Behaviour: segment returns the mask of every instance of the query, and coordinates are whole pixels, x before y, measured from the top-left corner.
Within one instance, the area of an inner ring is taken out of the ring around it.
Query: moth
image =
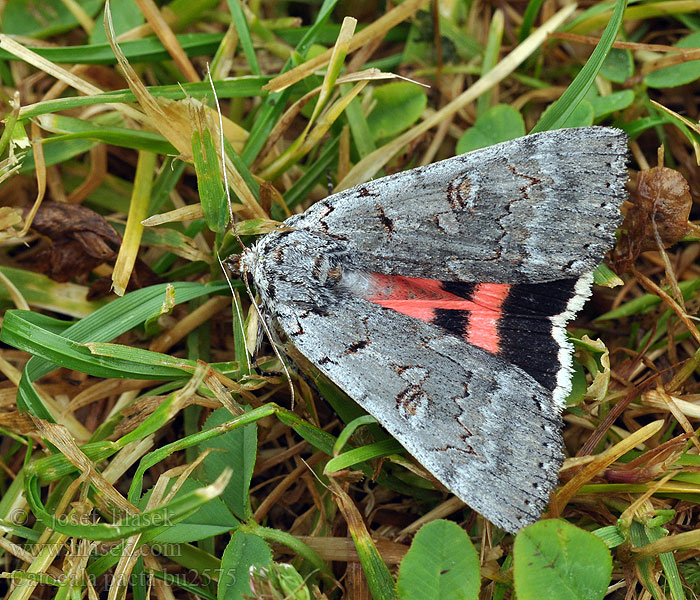
[[[285,221],[283,228],[266,235],[240,257],[241,271],[251,274],[265,319],[275,335],[285,336],[309,361],[368,412],[450,491],[502,529],[512,533],[539,519],[556,484],[563,457],[562,408],[571,388],[572,350],[565,328],[590,295],[594,269],[613,244],[625,195],[627,138],[622,131],[601,126],[543,132],[527,136],[360,185],[333,195]]]

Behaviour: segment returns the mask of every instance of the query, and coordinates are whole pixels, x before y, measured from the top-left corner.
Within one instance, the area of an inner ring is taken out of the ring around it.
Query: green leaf
[[[631,51],[622,49],[612,48],[605,59],[600,70],[600,75],[613,82],[618,83],[623,83],[634,74],[634,64]]]
[[[107,143],[121,147],[163,154],[176,154],[175,148],[158,134],[148,132],[116,127],[97,127],[93,129],[49,137],[44,140],[47,148],[71,140],[87,140]]]
[[[44,149],[44,161],[46,166],[52,166],[58,164],[67,162],[74,157],[85,153],[98,144],[96,141],[81,139],[67,139],[63,138],[46,145]],[[37,167],[34,160],[34,155],[30,153],[25,156],[22,161],[22,166],[18,172],[27,174],[36,171]]]
[[[36,475],[39,479],[40,483],[44,484],[57,482],[68,475],[79,471],[78,467],[69,461],[67,457],[62,454],[54,454],[33,461],[26,466],[26,473],[29,475]],[[120,450],[121,446],[117,442],[109,441],[96,441],[80,446],[80,449],[90,461],[97,463],[101,463]]]
[[[367,116],[360,97],[355,97],[346,108],[344,112],[348,125],[350,129],[354,146],[359,158],[363,158],[376,149],[373,132],[371,131]],[[341,93],[347,93],[350,88],[348,83],[341,86]]]
[[[176,23],[178,28],[183,28],[203,16],[206,11],[214,11],[216,5],[220,4],[220,0],[172,0],[168,2],[167,7],[171,15],[176,16],[177,20]]]
[[[444,520],[436,520],[423,526],[416,535],[410,548],[401,563],[397,585],[400,600],[477,600],[480,587],[480,572],[478,555],[466,532],[455,523]]]
[[[668,88],[688,84],[700,78],[700,60],[693,60],[652,72],[645,77],[644,82],[647,86],[655,88]],[[682,39],[674,46],[682,48],[696,48],[700,46],[700,32],[696,32]]]
[[[249,321],[244,318],[245,312],[240,297],[240,295],[236,289],[233,296],[233,309],[232,313],[233,317],[232,323],[233,333],[233,348],[234,352],[233,355],[239,365],[239,376],[250,376],[252,371],[246,340],[246,328]]]
[[[443,56],[444,60],[460,63],[467,63],[476,56],[483,53],[483,47],[476,37],[469,33],[456,19],[440,16],[439,21],[439,29],[441,36]],[[430,21],[427,31],[430,39],[429,44],[434,45],[434,27]]]
[[[116,58],[108,43],[73,46],[27,46],[30,50],[55,63],[116,64]],[[120,42],[120,47],[129,62],[162,62],[172,58],[161,42],[155,36],[143,39]],[[176,36],[178,43],[190,57],[208,55],[214,52],[222,39],[222,33],[189,33]],[[219,94],[219,90],[238,88],[233,92],[237,95],[250,95],[251,88],[245,82],[241,88],[242,79],[252,84],[260,94],[260,84],[268,81],[270,77],[256,78],[243,77],[215,83],[219,98],[226,97],[226,92]],[[67,97],[36,104],[35,108],[39,113],[56,112],[56,105],[69,106],[76,101],[81,105],[103,103],[102,93],[94,97]],[[212,92],[209,82],[200,82],[192,84],[168,85],[162,87],[179,98],[185,97],[188,87],[197,90],[193,95],[200,97]],[[104,94],[116,98],[125,95],[131,99],[119,101],[134,101],[133,93],[127,90],[118,90]],[[0,58],[7,60],[15,60],[14,55],[6,50],[0,48]],[[23,117],[38,113],[29,110]],[[235,81],[234,86],[229,85]]]
[[[198,190],[202,206],[209,229],[216,232],[223,232],[228,224],[229,215],[221,169],[222,165],[211,132],[207,129],[197,129],[193,132],[192,139],[193,160],[197,178]]]
[[[572,388],[566,400],[566,406],[569,407],[579,405],[583,400],[588,387],[586,376],[583,367],[578,361],[574,360],[572,365],[573,369],[573,373],[571,379]]]
[[[260,75],[261,71],[254,48],[253,43],[247,21],[239,0],[227,0],[227,4],[233,20],[240,43],[251,71],[255,75]]]
[[[88,287],[72,283],[58,283],[44,275],[30,271],[6,266],[0,266],[0,271],[20,292],[29,304],[35,308],[51,310],[55,314],[61,314],[73,317],[85,317],[97,309],[110,303],[107,299],[89,301],[86,299]],[[0,284],[0,300],[11,300],[10,292],[1,281]]]
[[[136,98],[130,90],[124,89],[87,96],[73,96],[44,101],[33,105],[21,114],[27,119],[44,114],[100,104],[136,102]],[[213,83],[218,99],[248,97],[262,94],[261,86],[269,81],[270,77],[239,77]],[[175,100],[191,97],[202,99],[211,96],[212,88],[208,81],[196,83],[182,83],[178,85],[148,86],[148,92],[154,97]],[[107,53],[115,60],[109,44],[104,45],[73,47],[80,48],[80,52],[72,52],[69,56],[82,59],[74,62],[84,62],[88,64],[101,63],[94,58],[97,51],[104,49],[104,58],[103,62],[107,62]],[[52,47],[32,50],[50,60],[54,58],[65,58],[58,52],[65,49]],[[154,41],[150,39],[119,44],[126,55],[130,44]],[[14,56],[0,48],[0,59],[9,59]],[[161,53],[163,61],[167,55],[165,51],[154,47],[152,51]],[[186,35],[176,38],[181,42]],[[66,62],[59,59],[53,62]],[[196,34],[201,36],[211,34]]]
[[[327,462],[325,472],[330,473],[335,472],[366,461],[385,456],[402,452],[403,448],[395,439],[387,439],[378,442],[350,450],[342,453]]]
[[[332,455],[336,438],[330,434],[306,421],[288,412],[281,412],[277,414],[281,422],[293,428],[295,432],[312,445],[319,450],[329,455]]]
[[[269,94],[251,127],[250,134],[241,155],[242,160],[247,164],[251,164],[253,160],[266,142],[270,132],[281,115],[285,108],[286,103],[291,93],[291,87],[278,92]],[[288,71],[294,64],[294,60],[306,55],[325,23],[329,18],[338,0],[323,1],[320,9],[316,14],[316,18],[313,25],[306,30],[305,34],[296,47],[295,52],[286,62],[280,73]]]
[[[486,46],[483,54],[481,68],[481,77],[484,77],[498,63],[501,51],[504,26],[504,17],[503,12],[499,10],[494,12],[490,23]],[[477,117],[481,116],[490,108],[492,101],[493,90],[488,90],[477,98]]]
[[[75,342],[99,341],[112,339],[139,325],[155,313],[160,314],[168,288],[173,290],[175,304],[213,293],[228,291],[228,283],[218,282],[206,285],[190,282],[177,282],[172,284],[160,284],[137,290],[109,303],[62,331],[61,336]],[[54,418],[33,387],[32,382],[59,366],[49,360],[35,356],[27,362],[18,390],[17,403],[21,410],[26,410],[39,417],[53,422]],[[32,330],[36,327],[46,328],[46,320],[29,311],[17,311],[20,317],[15,319],[17,328],[8,323],[8,317],[12,311],[7,311],[0,334],[0,339],[8,344],[11,337],[23,345],[31,342],[29,331],[24,326],[31,320]],[[59,338],[60,346],[67,348],[71,346],[65,340]],[[56,332],[57,328],[49,327],[47,333]],[[59,349],[43,348],[47,351]]]
[[[594,116],[594,111],[593,106],[590,101],[586,99],[581,101],[565,120],[562,126],[564,128],[572,128],[589,126],[593,124]]]
[[[417,121],[427,104],[427,98],[423,88],[408,82],[393,82],[374,89],[373,98],[377,103],[374,109],[367,118],[367,123],[375,141],[376,140],[396,136]]]
[[[291,600],[311,600],[311,596],[304,579],[291,564],[273,562],[268,568],[262,567],[255,567],[251,568],[250,576],[252,581],[251,586],[254,590],[255,598],[263,598]]]
[[[153,466],[164,460],[175,452],[187,449],[235,429],[242,427],[254,422],[258,419],[273,415],[287,412],[272,403],[267,403],[230,420],[223,426],[201,431],[178,439],[147,454],[140,460],[139,465],[132,479],[128,496],[129,501],[136,502],[141,495],[144,474]],[[293,415],[292,419],[298,419],[297,415]]]
[[[460,154],[520,137],[525,135],[525,127],[522,115],[510,106],[501,104],[492,107],[483,113],[476,121],[474,125],[463,134],[457,142],[456,151]]]
[[[614,92],[606,96],[600,96],[587,99],[592,106],[595,120],[598,120],[614,112],[622,110],[630,106],[634,101],[634,92],[631,90],[622,90],[624,91]]]
[[[624,284],[623,280],[604,263],[600,263],[594,271],[594,284],[609,288],[620,286]]]
[[[343,429],[334,446],[334,454],[341,452],[344,447],[348,442],[357,429],[365,425],[377,424],[377,419],[370,415],[363,415],[353,420]]]
[[[195,486],[195,490],[176,497],[163,505],[139,514],[124,516],[119,522],[113,523],[101,522],[84,524],[79,520],[66,517],[55,517],[42,502],[38,476],[27,477],[25,484],[25,492],[29,506],[36,518],[49,528],[68,536],[100,541],[117,541],[136,534],[148,532],[159,536],[162,527],[169,527],[195,513],[199,508],[212,500],[215,494],[219,493],[225,477],[215,486],[209,486],[202,488]]]
[[[543,0],[530,0],[522,18],[521,28],[518,35],[518,43],[523,42],[530,34],[535,20],[540,10]]]
[[[320,154],[307,168],[306,172],[300,178],[296,180],[285,194],[285,202],[290,209],[294,208],[307,198],[308,195],[322,177],[326,177],[327,173],[334,161],[337,161],[340,135],[333,138],[324,144],[324,148]]]
[[[13,310],[6,313],[1,336],[6,343],[61,366],[99,377],[155,379],[167,379],[185,377],[197,367],[195,362],[137,348],[113,344],[99,343],[79,344],[62,335],[58,335],[40,326],[45,320],[30,311]]]
[[[154,411],[150,414],[134,429],[119,439],[120,445],[124,446],[129,443],[135,442],[142,439],[154,433],[163,427],[165,427],[178,411],[182,401],[182,395],[191,393],[189,391],[178,386],[177,388],[158,404]],[[202,382],[201,372],[195,374],[190,383],[196,387]]]
[[[63,0],[8,0],[2,14],[2,33],[37,38],[41,39],[73,28],[79,24]],[[80,4],[82,10],[86,12],[91,17],[95,15],[103,4],[103,0],[83,0]]]
[[[250,522],[245,525],[247,532],[257,535],[267,542],[277,545],[286,546],[292,554],[308,563],[308,566],[314,570],[315,574],[319,574],[325,577],[332,577],[332,573],[329,567],[317,553],[303,542],[297,537],[283,530],[259,526]]]
[[[514,546],[514,584],[519,600],[541,600],[545,598],[557,598],[557,600],[598,600],[605,596],[612,572],[612,558],[606,545],[601,539],[562,520],[552,519],[537,522],[524,529],[517,535]]]
[[[221,574],[217,594],[217,600],[240,600],[244,599],[244,594],[250,596],[251,592],[249,575],[251,566],[266,567],[272,562],[272,551],[263,539],[255,535],[238,531],[233,534],[223,554],[221,564]]]
[[[622,534],[619,528],[615,525],[602,527],[592,532],[592,533],[598,537],[610,548],[616,547],[626,542],[627,540]]]
[[[257,427],[255,423],[230,431],[218,437],[204,441],[200,445],[200,450],[213,449],[203,460],[203,469],[206,475],[206,483],[214,481],[226,467],[233,469],[232,479],[221,497],[232,512],[243,520],[248,519],[252,513],[250,505],[249,488],[257,452]],[[227,409],[221,408],[212,413],[207,420],[203,429],[209,429],[230,420],[232,416]]]
[[[118,0],[120,1],[110,3],[111,16],[115,33],[117,37],[126,32],[144,23],[145,17],[134,0]],[[92,31],[90,37],[91,44],[99,44],[108,43],[105,29],[103,25],[104,21],[104,11],[102,15],[95,20],[95,26]]]
[[[187,543],[206,539],[212,536],[221,534],[236,528],[239,524],[238,520],[232,515],[220,498],[212,498],[192,514],[176,524],[168,526],[160,533],[153,538],[153,542],[157,544],[168,544]],[[200,485],[194,480],[188,478],[176,493],[174,498],[180,498],[199,489]],[[152,489],[146,492],[139,503],[140,510],[146,510],[147,503],[152,493]],[[168,488],[172,486],[172,481]]]
[[[620,128],[622,129],[634,140],[645,131],[659,126],[661,125],[675,123],[672,117],[666,113],[662,113],[640,118],[624,123],[620,123]]]
[[[416,13],[408,35],[404,38],[405,42],[400,61],[406,63],[416,63],[423,66],[434,64],[435,56],[435,44],[434,33],[436,29],[432,16],[426,11],[420,11]],[[460,27],[454,19],[440,16],[437,29],[440,33],[442,52],[444,62],[467,63],[477,55],[482,53],[483,49],[479,42],[466,31],[464,27]]]
[[[669,514],[662,514],[657,516],[646,519],[644,524],[634,520],[630,523],[629,530],[630,541],[635,548],[642,547],[647,544],[654,542],[668,535],[668,531],[661,527],[661,523],[667,522]],[[658,556],[673,600],[684,600],[683,588],[677,565],[672,552],[662,552]],[[636,562],[637,569],[640,575],[640,579],[651,593],[655,600],[660,600],[665,597],[661,592],[654,576],[656,568],[656,559],[651,557],[645,557]],[[672,518],[675,513],[671,513]]]

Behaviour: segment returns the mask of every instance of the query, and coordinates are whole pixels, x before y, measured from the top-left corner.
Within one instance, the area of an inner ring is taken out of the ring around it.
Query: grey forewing
[[[376,416],[383,426],[440,481],[472,507],[503,529],[515,532],[539,518],[558,479],[558,470],[562,460],[560,429],[562,425],[560,411],[551,394],[526,373],[494,355],[445,334],[436,327],[356,298],[346,297],[317,311],[306,303],[299,309],[292,305],[277,305],[277,319],[285,333],[300,351],[368,412]]]
[[[574,277],[593,270],[614,241],[626,178],[626,134],[610,128],[588,127],[532,135],[358,186],[327,198],[286,222],[291,227],[327,233],[344,242],[353,260],[352,268],[390,274],[438,279],[486,282],[535,282]]]
[[[491,353],[449,335],[437,327],[353,296],[342,284],[343,266],[350,257],[342,243],[325,234],[298,230],[270,234],[261,240],[252,274],[269,315],[273,313],[275,330],[279,327],[300,352],[382,424],[413,455],[446,486],[485,517],[512,533],[540,518],[556,482],[561,461],[560,408],[550,392],[520,368]],[[336,279],[328,274],[336,271],[342,275]]]

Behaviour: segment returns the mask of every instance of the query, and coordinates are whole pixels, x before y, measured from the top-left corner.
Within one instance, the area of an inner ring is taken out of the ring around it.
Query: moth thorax
[[[353,296],[360,298],[365,298],[373,294],[374,288],[372,274],[367,272],[355,270],[344,270],[339,285],[348,293]]]
[[[315,257],[311,272],[313,277],[322,285],[332,285],[338,283],[343,276],[343,271],[340,265],[326,255],[324,255]]]

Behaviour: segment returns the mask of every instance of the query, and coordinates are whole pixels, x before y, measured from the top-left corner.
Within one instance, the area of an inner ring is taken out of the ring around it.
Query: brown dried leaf
[[[127,513],[137,512],[134,508],[108,480],[98,471],[93,463],[77,444],[75,439],[71,433],[65,426],[47,421],[31,416],[35,426],[42,436],[59,449],[62,455],[76,467],[104,497],[110,504]]]
[[[44,202],[39,208],[31,224],[31,228],[46,238],[47,243],[21,260],[37,271],[46,274],[55,281],[85,280],[91,271],[103,263],[113,263],[122,241],[119,234],[104,217],[84,206],[53,202]],[[137,258],[128,288],[130,291],[159,283],[164,281],[145,263]],[[111,277],[101,277],[93,282],[88,293],[88,300],[99,299],[109,294],[112,287]],[[24,209],[24,216],[27,217],[29,209]]]
[[[37,212],[31,226],[35,230],[55,242],[65,237],[81,239],[86,243],[85,251],[98,258],[114,255],[114,251],[107,245],[118,246],[121,242],[121,238],[111,225],[100,215],[89,208],[78,205],[64,204],[56,202],[44,202]]]
[[[30,261],[34,269],[47,275],[56,281],[63,282],[86,276],[90,271],[102,263],[114,260],[121,238],[111,225],[99,214],[84,206],[45,201],[39,208],[31,224],[31,228],[49,240],[49,245],[41,249],[24,262]],[[25,209],[24,213],[25,219],[30,209]]]
[[[21,435],[29,434],[35,431],[36,427],[28,414],[20,411],[12,411],[0,413],[0,426]]]
[[[678,436],[644,453],[635,459],[628,463],[609,468],[604,473],[605,480],[612,483],[621,483],[634,484],[650,482],[667,473],[678,459],[684,454],[687,448],[687,442],[691,435],[686,433]]]
[[[622,227],[622,235],[614,253],[614,266],[618,273],[630,270],[641,252],[669,247],[676,243],[688,233],[690,227],[688,221],[692,202],[689,185],[685,179],[678,171],[664,167],[655,167],[638,174],[636,188],[631,195],[633,206],[628,209]]]

